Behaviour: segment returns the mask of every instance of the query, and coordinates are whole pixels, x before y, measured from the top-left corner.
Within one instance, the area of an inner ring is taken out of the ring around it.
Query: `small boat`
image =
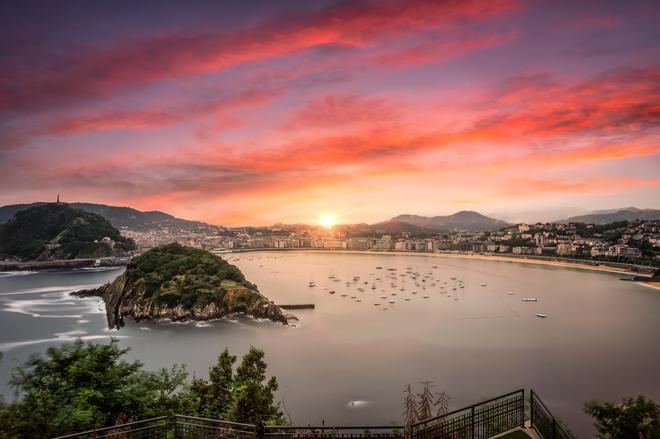
[[[425,299],[428,299],[430,297],[426,295],[422,297]]]
[[[507,292],[508,295],[515,295],[515,293],[511,291]]]
[[[396,302],[393,300],[391,300],[387,303],[393,304]]]
[[[331,294],[335,294],[335,291],[333,290],[331,290],[327,293]]]
[[[358,303],[363,301],[361,299],[357,299],[356,302],[358,302]]]
[[[380,303],[374,303],[374,306],[380,306]]]
[[[315,283],[310,281],[308,285],[310,288],[313,287],[317,286],[316,285]]]
[[[356,299],[356,296],[351,296],[350,299]]]
[[[381,299],[385,299],[388,297],[385,296],[381,296]]]
[[[537,298],[522,298],[521,300],[524,302],[536,302],[538,301]]]
[[[482,283],[480,286],[484,287],[488,285],[486,283]]]
[[[345,294],[341,294],[341,297],[346,297],[349,295]]]
[[[376,266],[376,269],[382,269],[382,266]]]
[[[365,291],[363,287],[362,289],[361,287],[357,289],[358,291],[363,292]]]
[[[537,313],[536,316],[540,318],[545,318],[548,316],[545,314]]]

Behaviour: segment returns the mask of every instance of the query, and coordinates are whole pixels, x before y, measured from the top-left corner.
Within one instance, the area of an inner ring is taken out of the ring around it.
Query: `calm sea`
[[[295,328],[246,318],[226,319],[208,323],[131,322],[119,331],[107,331],[103,303],[96,299],[78,299],[68,296],[70,291],[96,286],[115,279],[123,270],[109,269],[0,274],[0,350],[5,354],[0,369],[0,391],[10,400],[13,394],[7,385],[12,367],[32,354],[44,352],[47,347],[81,338],[101,342],[114,335],[122,345],[131,348],[130,357],[141,360],[149,368],[167,367],[175,363],[187,363],[189,370],[203,376],[225,346],[239,356],[252,345],[265,349],[270,373],[279,377],[279,396],[295,424],[387,424],[401,421],[404,385],[410,384],[419,391],[421,381],[432,380],[436,390],[449,393],[452,409],[523,387],[537,391],[552,411],[581,436],[591,436],[591,420],[581,413],[585,400],[611,400],[643,394],[660,402],[660,292],[631,282],[620,282],[618,274],[508,262],[473,260],[415,255],[391,255],[297,252],[260,252],[227,255],[264,294],[280,304],[315,303],[316,309],[295,311],[300,320]],[[537,297],[537,302],[522,302],[522,297]]]

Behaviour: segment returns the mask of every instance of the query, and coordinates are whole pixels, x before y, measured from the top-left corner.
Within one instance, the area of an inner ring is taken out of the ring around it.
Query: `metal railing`
[[[252,424],[239,423],[219,420],[179,415],[176,415],[170,418],[173,432],[176,439],[196,439],[217,438],[240,439],[251,439],[258,437],[259,427]]]
[[[530,396],[530,419],[532,427],[534,428],[542,439],[572,439],[576,436],[566,430],[563,426],[551,413],[535,392],[531,389]]]
[[[397,439],[406,436],[415,439],[486,439],[514,429],[524,427],[525,417],[525,391],[521,389],[436,417],[415,423],[408,431],[401,425],[377,426],[347,426],[343,427],[321,426],[296,427],[292,426],[264,426],[180,415],[166,416],[135,422],[60,437],[56,439],[306,439],[360,439],[364,438],[385,439]],[[543,439],[574,439],[573,435],[553,416],[534,391],[530,391],[530,413],[532,426]]]
[[[171,424],[170,418],[166,416],[160,417],[103,428],[59,437],[58,439],[152,439],[167,439]]]
[[[510,430],[524,426],[525,411],[524,400],[524,388],[510,393],[433,418],[414,423],[412,427],[412,438],[417,439],[485,439]]]
[[[277,439],[326,438],[335,438],[339,439],[346,438],[403,438],[404,434],[404,426],[389,425],[391,426],[361,426],[339,427],[328,427],[324,426],[320,427],[315,426],[301,427],[273,426],[265,426],[265,438]]]

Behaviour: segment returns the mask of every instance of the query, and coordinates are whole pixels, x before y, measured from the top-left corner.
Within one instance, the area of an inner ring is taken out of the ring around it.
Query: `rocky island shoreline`
[[[256,286],[247,281],[239,269],[209,252],[173,243],[153,249],[134,259],[125,272],[112,282],[95,289],[78,291],[71,294],[78,297],[100,296],[105,302],[108,327],[118,329],[122,327],[127,316],[136,321],[156,319],[170,319],[176,321],[194,320],[199,321],[216,319],[235,314],[244,314],[255,318],[266,319],[288,325],[291,320],[298,320],[295,316],[279,307],[260,293]]]

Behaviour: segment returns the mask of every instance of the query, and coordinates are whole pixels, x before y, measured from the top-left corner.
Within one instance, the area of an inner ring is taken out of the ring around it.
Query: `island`
[[[156,319],[170,319],[176,321],[216,319],[238,313],[282,323],[288,325],[290,320],[297,320],[295,316],[287,312],[259,293],[257,286],[247,281],[240,269],[207,251],[174,243],[154,248],[133,259],[124,273],[111,282],[95,289],[78,291],[71,294],[80,297],[99,296],[105,301],[108,327],[119,329],[124,325],[124,317],[128,316],[136,321]]]
[[[132,239],[124,237],[107,219],[100,215],[73,208],[64,203],[57,202],[40,205],[17,212],[10,220],[0,226],[0,261],[17,263],[26,262],[38,262],[67,261],[86,258],[93,259],[124,255],[137,248]]]

